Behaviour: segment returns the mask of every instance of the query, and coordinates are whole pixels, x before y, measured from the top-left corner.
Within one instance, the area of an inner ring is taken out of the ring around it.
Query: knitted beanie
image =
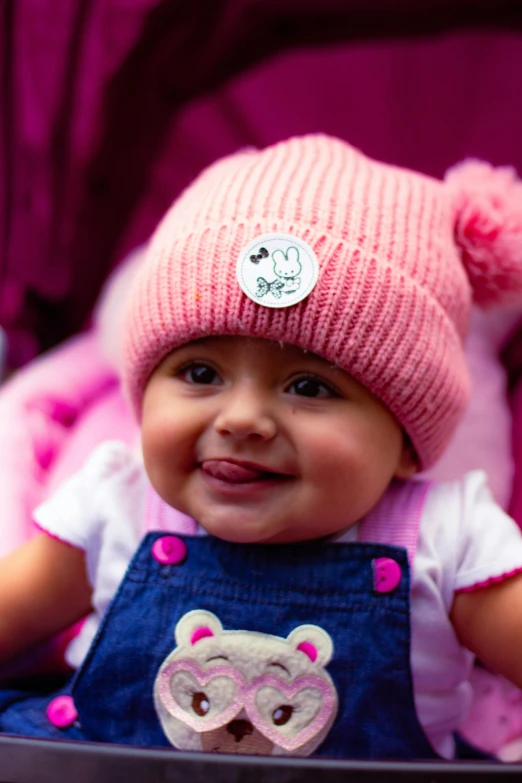
[[[423,469],[432,465],[445,449],[467,402],[469,380],[463,350],[472,299],[483,306],[522,299],[522,185],[511,168],[494,168],[483,162],[467,161],[449,171],[444,181],[372,160],[345,142],[319,134],[292,138],[259,151],[249,149],[227,157],[208,167],[174,203],[156,230],[129,300],[124,327],[123,377],[130,402],[139,418],[144,389],[152,371],[173,348],[206,335],[243,335],[283,341],[311,351],[346,370],[382,400],[399,421],[410,438]]]

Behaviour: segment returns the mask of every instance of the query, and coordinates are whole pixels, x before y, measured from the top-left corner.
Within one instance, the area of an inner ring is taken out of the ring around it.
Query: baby
[[[141,425],[142,459],[117,441],[102,444],[78,473],[35,513],[42,533],[2,562],[0,573],[0,652],[4,661],[89,613],[67,656],[76,673],[60,692],[39,697],[12,688],[0,692],[0,730],[12,733],[226,752],[370,758],[455,758],[474,754],[456,735],[471,701],[469,675],[475,656],[522,687],[522,538],[516,525],[494,504],[482,472],[469,473],[458,483],[437,484],[416,478],[444,452],[466,404],[469,383],[462,350],[472,301],[488,306],[522,296],[522,186],[511,171],[469,161],[449,171],[444,182],[368,159],[343,141],[314,134],[258,150],[243,151],[213,164],[175,201],[154,236],[125,311],[123,372],[127,394]]]

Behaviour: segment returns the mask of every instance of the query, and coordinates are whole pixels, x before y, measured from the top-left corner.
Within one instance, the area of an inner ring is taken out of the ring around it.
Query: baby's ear
[[[398,462],[394,476],[395,478],[403,480],[409,479],[419,471],[419,465],[417,456],[412,444],[407,435],[404,433],[402,450]]]

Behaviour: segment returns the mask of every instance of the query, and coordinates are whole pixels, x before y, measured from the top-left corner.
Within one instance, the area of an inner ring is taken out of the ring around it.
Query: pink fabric
[[[522,692],[506,679],[479,667],[475,667],[471,674],[471,680],[474,690],[474,697],[466,724],[459,730],[466,739],[487,752],[496,753],[516,739],[522,737]],[[510,760],[520,759],[520,755]]]
[[[465,354],[471,378],[471,390],[469,403],[448,448],[434,467],[422,476],[437,481],[452,481],[473,470],[485,470],[495,499],[504,510],[508,509],[513,489],[514,461],[511,444],[513,428],[513,423],[508,396],[508,372],[499,355],[508,337],[520,323],[522,308],[484,312],[475,307],[472,313],[470,329],[465,346]],[[520,511],[516,519],[522,519]]]
[[[50,538],[65,544],[70,547],[75,546],[65,539],[60,537],[57,535],[52,533],[37,523],[37,522],[33,522],[35,530],[40,532],[44,534]]]
[[[318,655],[316,647],[312,643],[304,641],[297,645],[297,649],[303,651],[309,658],[313,663],[317,659],[317,655]]]
[[[196,629],[193,633],[190,638],[190,643],[193,645],[202,639],[205,638],[214,636],[214,632],[210,628],[206,627],[201,627]]]
[[[520,271],[522,264],[522,185],[514,168],[506,166],[495,168],[487,163],[479,161],[466,161],[449,170],[445,177],[446,184],[454,191],[456,212],[455,235],[456,241],[462,251],[462,259],[473,289],[474,300],[480,307],[489,307],[512,302],[519,305],[522,301],[522,276]]]
[[[3,519],[0,541],[0,554],[5,554],[26,540],[33,532],[31,518],[33,508],[62,480],[73,473],[82,463],[93,447],[106,437],[121,437],[128,442],[133,442],[138,431],[122,399],[114,372],[103,358],[96,333],[92,331],[71,340],[52,353],[44,356],[16,374],[3,386],[0,395],[0,431],[4,448],[0,449],[0,495],[2,499]]]
[[[344,141],[320,134],[292,138],[259,151],[247,150],[221,160],[206,169],[172,206],[160,223],[138,273],[124,324],[123,378],[132,404],[139,417],[144,388],[151,372],[170,350],[192,339],[210,335],[241,334],[289,342],[331,360],[359,380],[385,403],[409,435],[423,468],[430,467],[446,448],[468,401],[469,379],[462,349],[471,310],[470,286],[454,238],[455,205],[453,188],[427,176],[372,160]],[[289,308],[268,308],[254,302],[241,291],[236,278],[236,257],[256,237],[274,232],[293,235],[310,245],[320,264],[317,284],[304,300]],[[494,270],[484,269],[485,277],[493,277]]]
[[[195,535],[197,531],[196,522],[190,517],[173,508],[164,502],[150,485],[147,495],[144,524],[145,532],[154,531],[163,531],[171,533],[177,533],[181,535]]]
[[[366,516],[359,528],[358,539],[363,542],[385,543],[406,548],[410,565],[413,563],[417,544],[419,527],[425,503],[430,487],[430,482],[417,482],[413,481],[403,482],[398,481],[393,483],[378,503]]]
[[[116,382],[94,397],[78,412],[78,416],[63,442],[60,449],[55,455],[45,478],[44,491],[45,498],[49,495],[67,478],[80,469],[93,449],[105,440],[118,439],[132,446],[139,443],[139,432],[135,421],[122,395],[120,385]]]
[[[490,577],[490,578],[482,582],[478,582],[472,585],[458,589],[454,593],[468,592],[472,592],[490,586],[490,585],[499,583],[517,574],[522,572],[522,567],[521,567],[494,577]]]

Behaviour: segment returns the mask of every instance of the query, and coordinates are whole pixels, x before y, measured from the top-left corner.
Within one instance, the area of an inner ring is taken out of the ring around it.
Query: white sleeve
[[[114,493],[115,486],[128,486],[141,467],[126,444],[118,441],[107,441],[98,446],[91,454],[82,468],[55,491],[53,495],[38,507],[33,514],[36,524],[46,533],[85,551],[87,556],[87,570],[91,585],[95,588],[101,548],[104,544],[107,525],[115,526],[107,512],[109,504],[107,499]],[[138,531],[132,531],[134,539]]]
[[[424,536],[430,549],[438,552],[438,558],[445,575],[439,585],[442,589],[447,606],[451,606],[452,596],[456,591],[469,590],[506,577],[522,570],[522,534],[515,522],[497,505],[488,486],[486,474],[482,471],[474,471],[465,475],[461,481],[435,485],[428,497],[426,510],[427,514]]]
[[[522,536],[515,522],[497,506],[487,485],[485,472],[473,471],[459,481],[436,483],[430,488],[422,515],[413,570],[411,596],[411,654],[415,701],[419,719],[433,747],[444,757],[451,758],[453,753],[453,732],[466,718],[472,698],[472,688],[469,681],[474,655],[460,644],[449,617],[456,591],[472,589],[522,570]]]
[[[460,541],[454,587],[455,591],[473,589],[512,575],[522,570],[522,534],[517,524],[496,503],[489,488],[485,473],[476,471],[467,475],[463,483],[462,510]]]

